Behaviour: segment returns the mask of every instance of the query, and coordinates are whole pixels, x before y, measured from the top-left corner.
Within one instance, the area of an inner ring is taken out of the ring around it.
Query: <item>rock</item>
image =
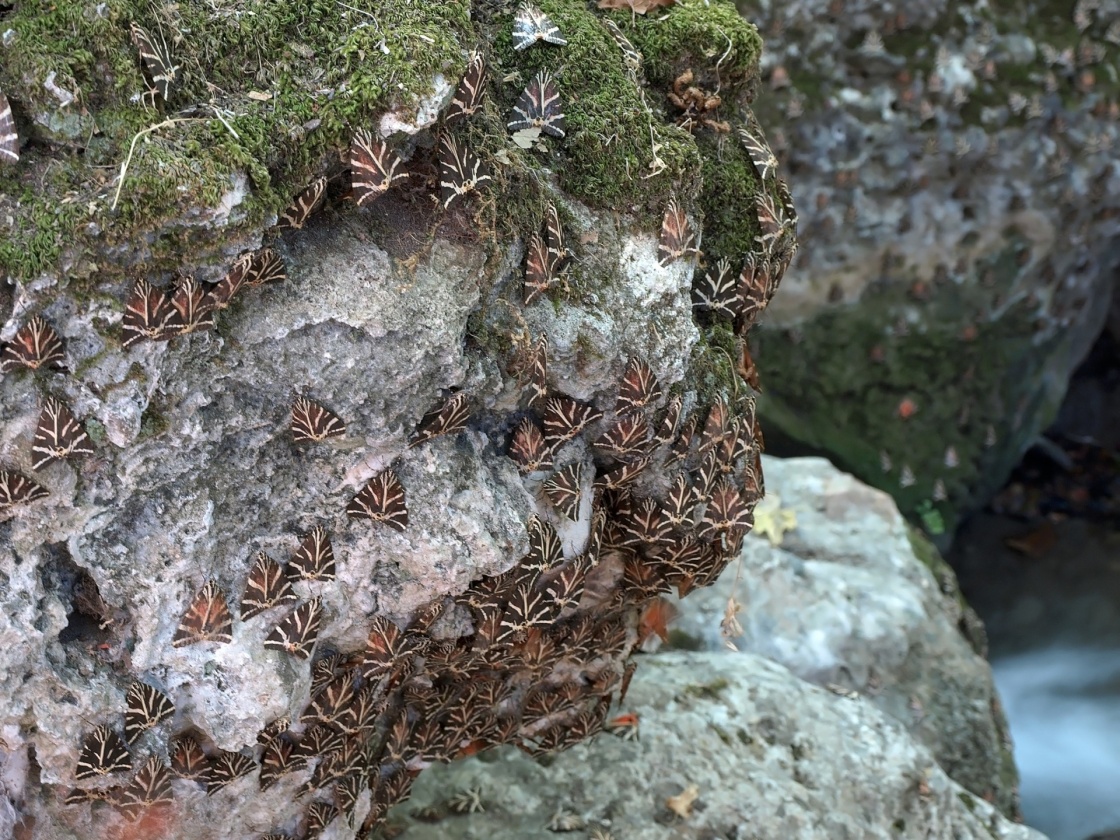
[[[629,741],[606,734],[541,763],[510,748],[429,771],[417,782],[412,798],[391,813],[390,822],[408,826],[405,836],[419,840],[478,838],[497,840],[556,837],[547,827],[563,817],[584,823],[588,834],[638,840],[718,837],[787,840],[956,837],[983,840],[1045,840],[1037,831],[1010,822],[993,807],[953,782],[900,724],[862,698],[843,698],[801,680],[781,665],[752,654],[676,651],[643,658],[625,703],[640,717],[640,737]],[[458,816],[450,807],[454,797],[477,788],[484,812]],[[695,785],[699,794],[683,818],[672,813],[665,803]]]
[[[928,542],[913,533],[890,498],[817,458],[765,459],[768,500],[780,499],[780,510],[793,512],[797,526],[783,534],[777,546],[761,534],[773,509],[757,508],[755,532],[746,539],[740,567],[733,564],[714,586],[692,593],[680,603],[682,614],[673,627],[672,643],[716,651],[729,640],[738,650],[778,661],[800,678],[841,693],[854,693],[892,718],[931,753],[944,771],[962,786],[1013,816],[1019,815],[1017,776],[1007,727],[985,655],[983,626],[961,597],[953,573]],[[736,617],[743,631],[725,638],[720,625],[730,598],[742,604]]]
[[[699,468],[700,451],[666,469],[670,439],[591,445],[618,420],[619,381],[631,357],[645,358],[656,381],[635,410],[657,427],[671,398],[701,424],[713,405],[727,405],[719,455],[741,524],[759,494],[746,475],[759,456],[752,401],[733,364],[738,334],[694,316],[690,287],[697,256],[686,248],[673,260],[658,253],[663,216],[674,201],[711,253],[762,255],[751,223],[760,183],[743,150],[686,127],[658,93],[686,70],[726,103],[721,119],[744,123],[762,42],[729,2],[680,2],[655,21],[614,14],[647,67],[631,69],[597,8],[544,2],[569,44],[514,51],[506,8],[385,0],[370,16],[341,5],[306,27],[304,7],[284,2],[232,24],[225,9],[184,4],[135,21],[111,5],[89,16],[11,11],[0,85],[13,104],[20,157],[0,167],[2,365],[0,459],[8,493],[20,473],[42,485],[48,496],[25,503],[0,494],[0,830],[37,840],[131,835],[224,840],[280,831],[311,835],[315,819],[341,807],[323,837],[365,836],[433,756],[455,757],[489,741],[557,751],[596,729],[621,685],[643,602],[682,573],[653,559],[652,539],[623,545],[613,527],[676,473]],[[545,470],[522,475],[508,447],[518,424],[545,420],[559,466],[582,465],[583,502],[569,522],[544,493]],[[550,67],[563,97],[567,133],[525,150],[511,140],[505,124],[528,79]],[[401,158],[399,183],[359,207],[348,148],[361,127]],[[136,679],[168,695],[175,712],[141,732],[134,722],[128,760],[105,761]],[[410,521],[402,530],[347,513],[357,493],[389,466],[400,480]],[[551,341],[539,386],[547,397],[581,398],[606,417],[569,432],[544,399],[526,408],[527,356],[543,335]],[[46,396],[66,403],[92,451],[33,468],[48,436],[67,436],[39,420]],[[451,127],[440,113],[478,47],[490,66],[481,108]],[[705,540],[700,572],[715,574],[737,552],[742,529],[716,517],[681,525]],[[155,45],[167,29],[192,34],[166,46],[181,70],[158,96],[146,92],[157,55],[137,56],[131,25],[145,25]],[[298,444],[289,427],[294,399],[316,400],[347,424],[343,436]],[[61,365],[22,370],[23,330],[39,315],[64,343]],[[551,223],[548,289],[529,305],[523,291],[527,244]],[[251,567],[272,570],[275,599],[296,595],[254,616],[240,608]],[[490,176],[461,197],[446,195],[439,182],[456,183],[448,136]],[[453,393],[469,410],[441,434],[414,447],[418,426]],[[591,491],[594,478],[648,454],[654,465],[608,493]],[[72,91],[100,132],[82,132],[43,83],[50,72],[55,89]],[[797,237],[790,206],[768,234],[788,252]],[[220,293],[245,264],[252,279],[227,301]],[[781,279],[775,271],[760,291],[768,299]],[[289,566],[277,573],[259,553]],[[285,764],[285,750],[309,754]]]
[[[1120,222],[1118,59],[1112,36],[1120,26],[1117,7],[1084,4],[1053,10],[1037,4],[994,12],[982,3],[874,3],[846,0],[840,14],[817,2],[759,3],[742,0],[738,6],[767,38],[762,80],[772,89],[755,107],[764,124],[783,127],[768,136],[780,162],[796,174],[789,184],[800,212],[801,249],[779,298],[764,320],[755,348],[765,394],[759,406],[772,431],[826,453],[862,480],[886,491],[944,547],[960,516],[985,504],[1058,410],[1070,376],[1100,331],[1113,287]],[[906,398],[919,410],[904,420],[898,410]]]

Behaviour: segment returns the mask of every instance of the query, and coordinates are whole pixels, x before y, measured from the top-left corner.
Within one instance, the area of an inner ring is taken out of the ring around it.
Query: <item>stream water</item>
[[[962,590],[987,625],[993,672],[1011,730],[1021,780],[1020,791],[1025,820],[1054,840],[1085,840],[1098,832],[1115,831],[1120,839],[1120,534],[1103,526],[1073,519],[1057,525],[1052,546],[1035,556],[1016,554],[1005,547],[1004,539],[1022,535],[1030,526],[1002,517],[982,513],[963,527],[949,556],[960,577]]]
[[[1083,840],[1096,832],[1120,827],[1120,647],[1102,649],[1056,646],[1008,656],[992,661],[995,680],[1010,724],[1021,778],[1020,788],[1025,820],[1055,840]]]

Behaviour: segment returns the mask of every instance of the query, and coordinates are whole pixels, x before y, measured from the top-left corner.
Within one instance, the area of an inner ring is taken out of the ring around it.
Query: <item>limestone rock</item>
[[[898,723],[861,698],[847,699],[800,680],[784,667],[750,653],[675,652],[643,658],[625,705],[640,717],[640,737],[629,741],[606,734],[555,757],[546,766],[510,749],[430,771],[418,782],[411,800],[397,807],[390,820],[407,825],[407,836],[423,840],[482,838],[517,840],[556,837],[547,827],[564,817],[615,838],[646,840],[717,837],[787,840],[958,837],[979,840],[1045,840],[1037,831],[1010,822],[993,807],[952,781]],[[457,816],[451,807],[457,795],[476,788],[485,812]],[[695,785],[699,792],[686,817],[675,816],[665,803]]]
[[[761,521],[746,542],[740,568],[733,564],[714,586],[691,594],[680,603],[682,614],[674,626],[677,643],[721,651],[728,640],[739,650],[779,662],[802,679],[844,694],[852,692],[900,723],[913,739],[927,747],[944,771],[958,783],[1013,815],[1019,814],[1016,773],[1007,726],[984,654],[982,625],[961,598],[952,572],[927,542],[913,535],[891,499],[818,458],[778,459],[764,458],[768,497],[795,516],[797,526],[785,533],[778,546],[762,535]],[[727,636],[720,628],[730,598],[742,605],[736,617],[743,632]]]

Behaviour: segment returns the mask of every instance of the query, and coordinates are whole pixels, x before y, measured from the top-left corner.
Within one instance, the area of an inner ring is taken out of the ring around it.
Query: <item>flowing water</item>
[[[1010,728],[1021,781],[1020,791],[1025,821],[1055,840],[1085,840],[1097,832],[1120,831],[1120,537],[1114,530],[1074,519],[1058,524],[1052,546],[1032,557],[1008,551],[1003,540],[1022,534],[1029,525],[988,514],[980,514],[963,528],[950,555],[965,595],[987,625],[993,673]]]
[[[1025,820],[1055,840],[1083,840],[1093,833],[1120,827],[1120,648],[1101,649],[1055,646],[1001,658],[992,662],[996,682],[1010,725],[1021,779],[1020,788]]]

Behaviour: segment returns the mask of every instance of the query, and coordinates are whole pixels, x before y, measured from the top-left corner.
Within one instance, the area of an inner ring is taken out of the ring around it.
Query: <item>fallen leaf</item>
[[[512,136],[513,142],[522,149],[530,149],[540,138],[542,130],[538,127],[530,127],[515,132]]]
[[[728,600],[720,627],[724,644],[729,650],[738,651],[737,647],[732,640],[743,635],[743,629],[737,618],[737,614],[741,609],[741,604],[732,596]]]
[[[754,526],[751,533],[761,536],[765,535],[773,546],[781,545],[785,533],[797,527],[796,514],[794,510],[781,508],[781,498],[775,494],[769,494],[754,508]]]
[[[1040,526],[1027,532],[1005,538],[1004,543],[1007,547],[1023,555],[1035,558],[1045,555],[1055,544],[1057,540],[1057,535],[1052,524],[1047,522]]]
[[[662,7],[666,7],[674,4],[677,0],[601,0],[598,4],[598,8],[603,9],[625,9],[640,14],[644,14],[652,9]]]
[[[686,819],[690,816],[692,806],[699,797],[699,787],[695,784],[691,784],[683,791],[678,795],[667,798],[666,803],[667,808],[681,818]]]

